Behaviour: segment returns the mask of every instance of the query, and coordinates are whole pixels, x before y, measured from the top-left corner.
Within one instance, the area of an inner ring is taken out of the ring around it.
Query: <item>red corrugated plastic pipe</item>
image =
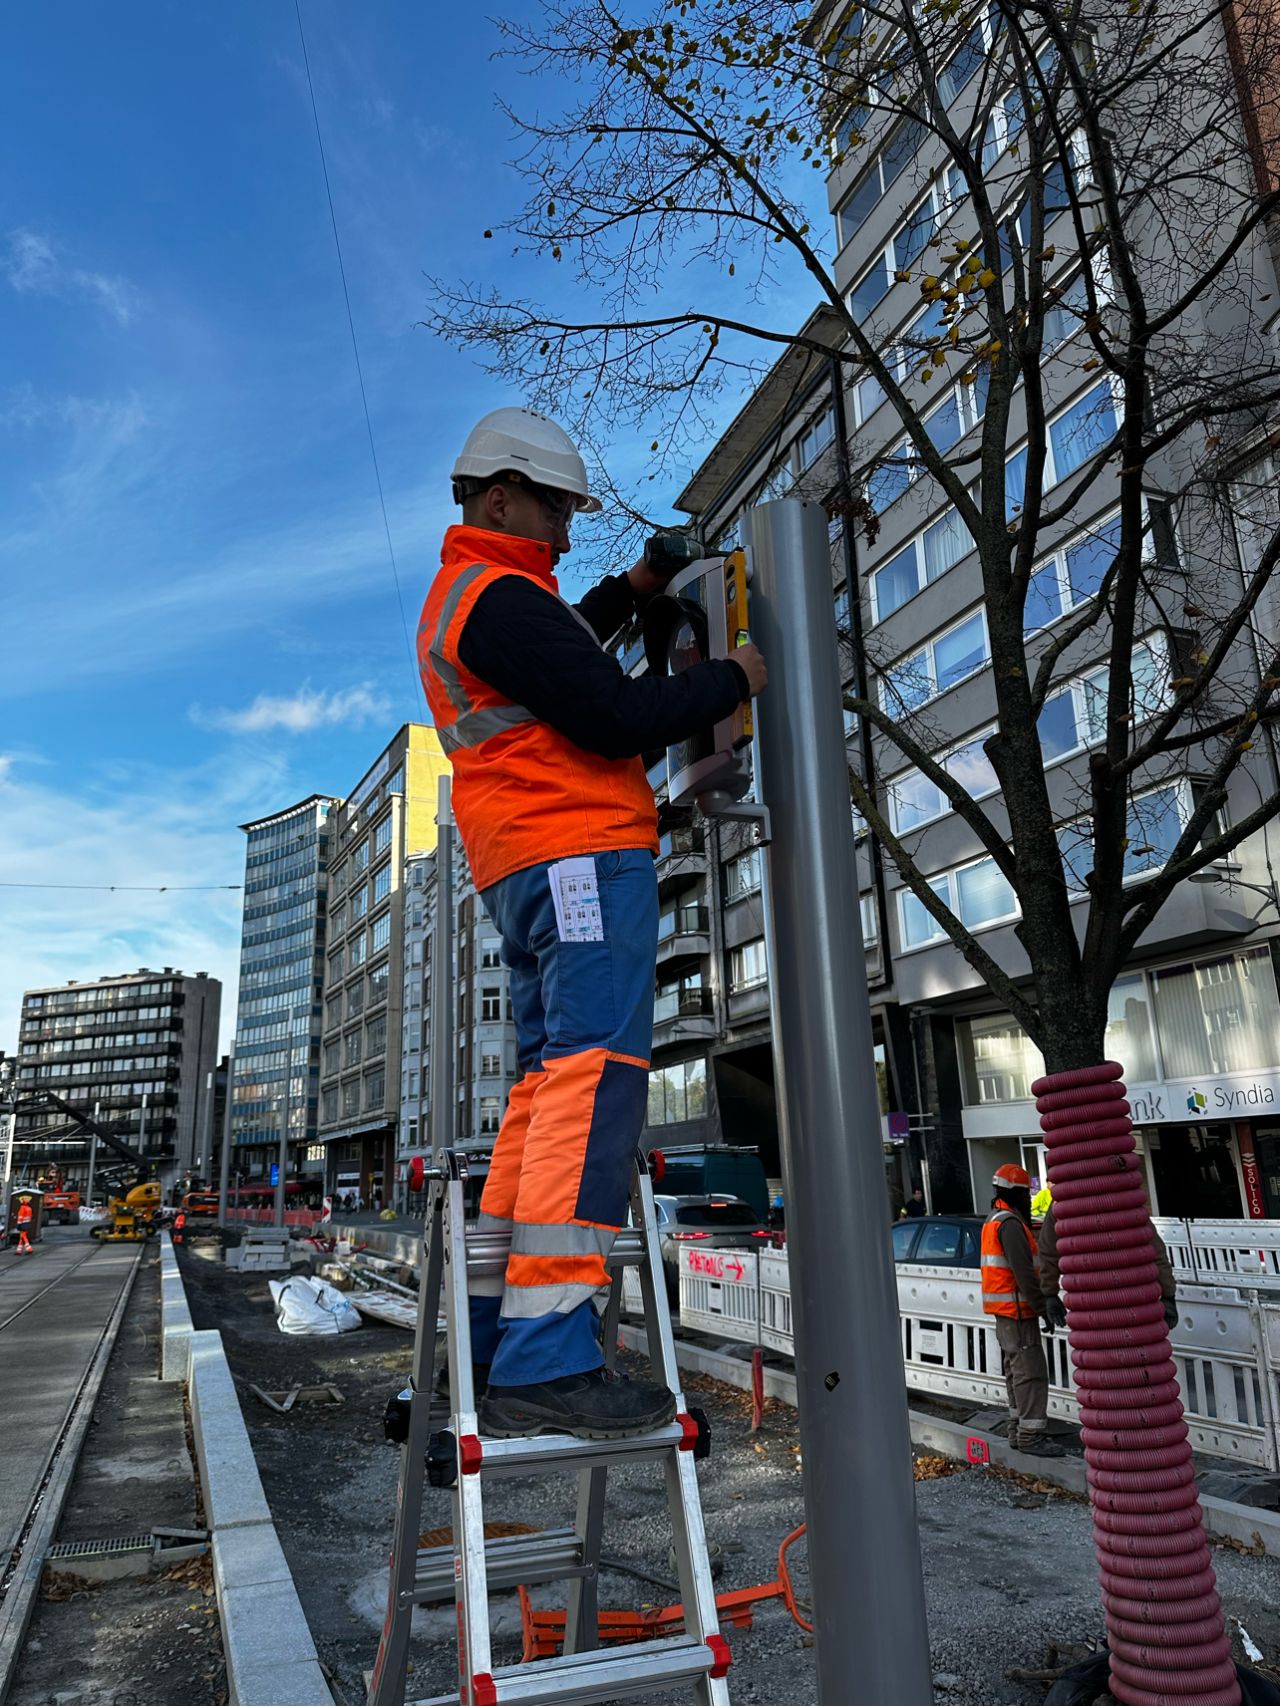
[[[1239,1706],[1241,1697],[1201,1519],[1189,1441],[1163,1314],[1146,1201],[1119,1064],[1107,1064],[1042,1077],[1033,1087],[1047,1145],[1071,1351],[1078,1391],[1089,1489],[1111,1656],[1111,1693],[1128,1706]]]

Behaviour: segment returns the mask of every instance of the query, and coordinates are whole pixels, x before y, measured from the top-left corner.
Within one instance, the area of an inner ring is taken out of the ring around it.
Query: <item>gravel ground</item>
[[[181,1257],[195,1325],[221,1327],[269,1497],[318,1647],[352,1706],[363,1698],[362,1674],[372,1662],[385,1609],[386,1563],[394,1506],[397,1457],[381,1443],[381,1410],[410,1367],[411,1336],[395,1328],[369,1327],[338,1339],[289,1339],[275,1330],[265,1279],[243,1278],[188,1248]],[[919,1480],[917,1490],[937,1700],[951,1706],[1042,1706],[1044,1688],[1006,1680],[1007,1669],[1039,1667],[1049,1642],[1082,1642],[1102,1634],[1087,1506],[1025,1477],[968,1469]],[[771,1401],[761,1434],[751,1435],[746,1396],[701,1377],[690,1377],[685,1391],[711,1415],[715,1450],[699,1473],[709,1539],[722,1550],[721,1591],[773,1579],[778,1542],[803,1519],[795,1412]],[[730,1630],[732,1701],[805,1706],[816,1700],[813,1650],[780,1604],[761,1608],[750,1631]],[[612,1471],[605,1554],[667,1576],[669,1535],[659,1467],[637,1465]],[[1270,1664],[1280,1662],[1280,1563],[1220,1548],[1214,1554],[1227,1611],[1242,1621]],[[568,1477],[543,1475],[494,1481],[486,1496],[487,1517],[544,1527],[573,1520],[573,1483]],[[446,1691],[456,1680],[451,1607],[417,1613],[410,1698]],[[344,1405],[272,1414],[247,1393],[251,1381],[268,1388],[331,1380],[345,1392]],[[624,1574],[604,1575],[601,1606],[634,1608],[677,1598]],[[512,1662],[520,1647],[519,1615],[513,1597],[495,1601],[495,1661]],[[449,1524],[449,1496],[428,1491],[423,1527]],[[564,1604],[552,1585],[535,1593],[535,1605]],[[803,1541],[796,1549],[797,1588],[804,1586]],[[920,1460],[916,1475],[931,1476],[939,1460]]]

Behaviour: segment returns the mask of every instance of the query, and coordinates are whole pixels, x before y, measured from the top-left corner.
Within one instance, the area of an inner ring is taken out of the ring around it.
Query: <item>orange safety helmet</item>
[[[995,1171],[992,1181],[993,1187],[998,1190],[1003,1187],[1008,1188],[1023,1188],[1030,1190],[1032,1181],[1029,1172],[1021,1166],[1014,1164],[1005,1164]]]

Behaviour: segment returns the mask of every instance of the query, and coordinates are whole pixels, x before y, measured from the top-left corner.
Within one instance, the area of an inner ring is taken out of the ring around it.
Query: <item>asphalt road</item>
[[[0,1578],[5,1572],[56,1440],[138,1250],[137,1244],[96,1245],[83,1227],[50,1228],[31,1254],[20,1256],[8,1249],[0,1253],[0,1438],[3,1442],[4,1473],[0,1477]]]

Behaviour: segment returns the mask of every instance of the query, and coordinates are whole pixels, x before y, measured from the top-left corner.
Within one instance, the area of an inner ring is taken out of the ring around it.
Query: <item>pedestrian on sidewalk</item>
[[[592,1299],[607,1281],[605,1258],[626,1215],[632,1165],[646,1111],[657,949],[656,808],[641,756],[706,729],[763,688],[767,672],[753,645],[669,676],[629,677],[605,646],[671,578],[641,562],[602,581],[574,607],[561,598],[556,573],[577,514],[599,512],[577,446],[557,424],[530,409],[502,408],[484,417],[469,434],[451,475],[463,524],[449,528],[419,628],[419,662],[435,726],[453,765],[453,809],[473,876],[509,969],[521,1078],[511,1093],[481,1201],[480,1227],[512,1233],[505,1279],[475,1282],[471,1295],[473,1355],[489,1386],[479,1408],[480,1431],[507,1438],[553,1428],[587,1437],[625,1437],[664,1424],[675,1414],[673,1394],[648,1382],[606,1379]]]
[[[995,1170],[993,1208],[983,1228],[981,1248],[981,1286],[984,1312],[995,1317],[996,1332],[1004,1363],[1009,1413],[1008,1439],[1012,1448],[1034,1457],[1063,1457],[1063,1448],[1048,1437],[1048,1378],[1039,1323],[1046,1304],[1036,1273],[1037,1241],[1031,1225],[1031,1177],[1024,1168],[1010,1163]]]

